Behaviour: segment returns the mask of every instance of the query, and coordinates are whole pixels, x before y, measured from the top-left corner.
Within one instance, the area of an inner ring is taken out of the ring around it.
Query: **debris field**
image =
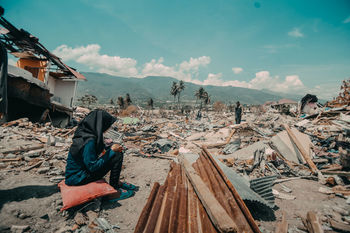
[[[134,197],[114,203],[108,203],[102,197],[61,212],[62,202],[57,184],[63,180],[68,152],[76,126],[68,128],[56,128],[50,123],[33,123],[24,118],[8,122],[0,126],[0,232],[345,232],[350,231],[350,136],[350,102],[344,102],[345,96],[341,97],[321,108],[313,114],[287,115],[267,107],[263,112],[245,111],[242,124],[234,124],[235,114],[230,112],[205,111],[199,120],[191,116],[187,117],[175,111],[144,110],[139,108],[128,116],[117,116],[118,121],[106,134],[105,139],[123,145],[125,157],[121,179],[140,186]],[[79,121],[91,110],[78,106],[73,117]]]

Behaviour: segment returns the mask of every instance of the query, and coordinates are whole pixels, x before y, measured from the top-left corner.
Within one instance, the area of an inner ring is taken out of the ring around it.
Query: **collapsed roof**
[[[50,67],[50,69],[54,69],[56,72],[64,74],[66,76],[73,76],[78,79],[87,80],[84,76],[72,68],[63,63],[60,58],[56,56],[46,49],[39,41],[39,39],[23,29],[18,29],[3,17],[0,17],[0,24],[4,27],[0,27],[0,42],[3,43],[7,50],[13,55],[19,58],[28,58],[36,60],[48,60],[53,66]]]

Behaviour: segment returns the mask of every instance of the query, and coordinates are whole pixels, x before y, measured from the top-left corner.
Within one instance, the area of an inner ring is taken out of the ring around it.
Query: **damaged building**
[[[72,117],[74,99],[78,81],[87,79],[84,76],[62,62],[60,58],[56,56],[46,49],[39,41],[39,39],[22,29],[18,29],[3,17],[0,17],[0,23],[2,27],[0,29],[1,59],[1,86],[0,91],[1,101],[0,110],[2,117],[1,122],[13,120],[23,117],[27,117],[32,121],[51,121],[55,126],[62,127],[68,124]],[[9,65],[7,59],[7,52],[18,59],[15,65]]]

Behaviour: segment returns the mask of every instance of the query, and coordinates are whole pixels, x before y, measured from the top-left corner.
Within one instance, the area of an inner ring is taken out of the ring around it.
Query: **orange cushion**
[[[100,197],[111,194],[117,193],[117,191],[104,180],[102,179],[97,181],[89,183],[85,185],[77,186],[69,186],[65,184],[65,180],[61,181],[58,185],[60,189],[63,203],[63,208],[62,206],[61,211],[65,210],[78,205],[85,203],[94,199]]]

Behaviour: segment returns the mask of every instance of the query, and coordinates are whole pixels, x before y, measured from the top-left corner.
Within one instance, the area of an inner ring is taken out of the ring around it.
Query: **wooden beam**
[[[208,145],[204,145],[209,149],[219,147],[225,146],[227,143],[225,142],[220,142],[222,143],[217,143]]]
[[[213,144],[205,145],[205,147],[209,149],[219,147],[225,146],[225,145],[229,144],[232,137],[236,131],[235,127],[234,130],[233,128],[230,134],[227,138],[225,142],[222,142]]]
[[[307,211],[306,219],[303,220],[303,222],[305,226],[308,230],[309,233],[324,233],[323,229],[319,221],[318,217],[315,212],[311,211],[309,211],[308,213]]]
[[[32,150],[40,149],[44,147],[44,145],[40,144],[42,145],[37,144],[39,145],[32,146],[21,148],[11,149],[3,151],[0,152],[1,153],[6,154],[11,153],[24,152]]]
[[[331,227],[336,230],[346,232],[350,232],[350,225],[348,224],[341,223],[334,220],[330,219],[329,224],[330,222]]]
[[[77,128],[77,126],[74,127],[67,132],[63,134],[60,135],[63,137],[65,137],[74,132],[75,132],[75,131]]]
[[[8,122],[5,123],[1,126],[4,127],[9,127],[15,125],[16,125],[23,122],[28,121],[28,118],[22,118]]]
[[[219,232],[238,232],[237,225],[233,221],[225,210],[214,196],[206,185],[201,178],[190,164],[187,159],[183,158],[182,163],[187,176],[191,183],[197,195],[213,223]]]
[[[227,145],[230,141],[236,130],[237,129],[232,129],[232,130],[229,136],[226,141],[226,143]]]
[[[139,219],[135,228],[134,233],[142,233],[144,230],[148,220],[149,216],[150,213],[156,197],[159,190],[160,185],[157,181],[156,183],[154,183],[153,187],[146,204],[143,209],[140,215]]]
[[[202,147],[204,153],[209,159],[212,163],[223,179],[233,195],[239,207],[245,216],[250,225],[252,229],[255,233],[261,233],[261,232],[250,212],[249,210],[240,196],[237,191],[234,187],[231,182],[227,177],[220,167],[216,162],[209,152],[206,147]]]
[[[9,159],[3,158],[5,159],[0,159],[0,162],[16,162],[21,160],[21,158],[7,158]]]
[[[322,174],[329,175],[336,175],[341,176],[350,177],[350,172],[342,171],[336,171],[324,170],[323,169]]]
[[[309,166],[313,174],[318,174],[319,171],[316,166],[302,146],[302,145],[290,128],[288,125],[284,124],[283,125],[291,139],[296,146]]]
[[[32,169],[40,166],[43,162],[44,161],[40,161],[35,164],[29,167],[23,169],[23,171],[28,171]]]
[[[284,211],[282,214],[282,218],[280,222],[279,221],[276,227],[275,232],[276,233],[288,233],[288,222],[286,220],[286,216],[285,218],[286,213]]]

